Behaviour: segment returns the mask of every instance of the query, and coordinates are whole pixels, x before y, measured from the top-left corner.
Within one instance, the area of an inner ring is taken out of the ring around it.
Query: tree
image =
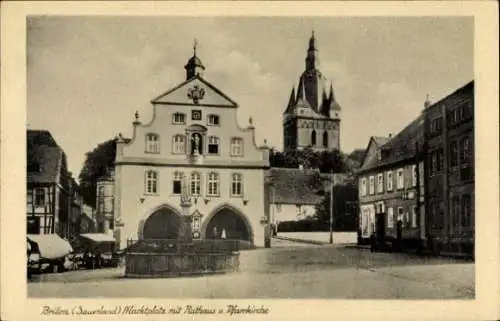
[[[114,169],[114,165],[116,153],[116,139],[112,139],[99,144],[98,146],[91,151],[86,153],[86,158],[82,169],[79,175],[80,191],[85,203],[95,207],[96,203],[96,184],[98,179],[108,174]]]
[[[338,185],[333,187],[334,198],[333,211],[333,226],[334,230],[352,231],[356,230],[356,218],[357,212],[355,206],[357,204],[358,194],[357,188],[355,184],[351,182],[343,185]],[[330,191],[326,191],[323,202],[316,206],[316,217],[322,224],[322,226],[329,226],[330,216],[330,202],[331,200]]]
[[[345,156],[340,151],[336,150],[319,152],[315,151],[310,148],[307,148],[303,150],[295,150],[280,152],[275,149],[271,149],[269,159],[271,167],[286,168],[298,168],[300,164],[305,168],[313,168],[318,169],[323,173],[343,173],[349,171],[349,169],[345,161]]]

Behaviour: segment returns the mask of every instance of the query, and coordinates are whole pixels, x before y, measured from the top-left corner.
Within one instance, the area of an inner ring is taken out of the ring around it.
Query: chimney
[[[429,96],[427,93],[426,98],[426,99],[424,103],[424,109],[427,109],[431,104],[430,99],[429,101]]]
[[[390,138],[392,138],[392,133],[389,133],[388,136]]]

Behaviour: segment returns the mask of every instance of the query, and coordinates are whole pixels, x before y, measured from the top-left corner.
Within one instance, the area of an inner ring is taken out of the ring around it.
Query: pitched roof
[[[49,131],[45,130],[27,130],[27,142],[28,146],[31,145],[39,145],[54,146],[52,147],[58,146],[56,142]]]
[[[382,160],[378,164],[383,165],[400,161],[414,156],[417,151],[416,143],[417,145],[422,146],[424,137],[423,136],[424,119],[423,115],[420,115],[410,123],[392,139],[381,147],[381,150],[384,151]]]
[[[163,93],[151,101],[152,104],[170,103],[179,104],[183,104],[201,106],[221,106],[237,108],[238,107],[237,103],[208,81],[198,74]],[[182,88],[187,86],[191,83],[205,87],[203,90],[204,99],[199,104],[195,104],[189,101],[185,92],[180,90]]]
[[[396,135],[392,138],[378,137],[371,137],[376,143],[376,152],[381,151],[381,157],[379,160],[378,155],[366,155],[367,160],[363,165],[361,169],[363,171],[394,163],[413,157],[417,153],[416,142],[421,147],[423,143],[423,129],[424,119],[422,114],[421,114]],[[383,144],[378,144],[377,142],[381,143]]]
[[[378,146],[380,146],[386,144],[392,138],[388,137],[376,136],[372,136],[372,138]]]
[[[316,188],[322,188],[322,186],[316,179],[320,174],[318,170],[287,168],[271,168],[268,173],[268,179],[274,186],[274,194],[271,189],[271,202],[285,204],[308,205],[314,205],[318,204],[322,201],[323,197],[317,193]]]
[[[63,154],[62,150],[58,147],[42,145],[40,146],[33,146],[29,147],[27,156],[28,156],[27,178],[27,182],[40,183],[57,183],[58,174]]]
[[[372,136],[370,139],[361,162],[361,166],[359,171],[363,171],[372,168],[377,165],[377,156],[376,151],[383,145],[388,142],[392,138],[386,137],[376,136]]]

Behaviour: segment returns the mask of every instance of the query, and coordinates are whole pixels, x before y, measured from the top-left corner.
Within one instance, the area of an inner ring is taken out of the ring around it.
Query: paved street
[[[47,274],[28,284],[28,294],[32,297],[114,297],[231,298],[312,298],[405,299],[474,298],[474,264],[442,258],[427,258],[395,253],[372,253],[368,250],[336,246],[315,246],[283,241],[275,243],[275,248],[241,252],[241,264],[239,272],[224,275],[163,279],[125,279],[123,268],[68,272],[60,274]]]

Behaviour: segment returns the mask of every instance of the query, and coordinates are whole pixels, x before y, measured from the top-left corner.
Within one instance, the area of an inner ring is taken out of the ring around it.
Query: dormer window
[[[173,114],[173,124],[185,124],[185,115],[186,114],[177,112]]]
[[[159,137],[157,134],[151,133],[146,135],[146,147],[145,152],[148,153],[159,153],[160,151],[160,144]]]
[[[208,115],[208,124],[214,126],[219,126],[220,124],[219,117],[220,116],[216,115],[211,114],[213,115]]]

